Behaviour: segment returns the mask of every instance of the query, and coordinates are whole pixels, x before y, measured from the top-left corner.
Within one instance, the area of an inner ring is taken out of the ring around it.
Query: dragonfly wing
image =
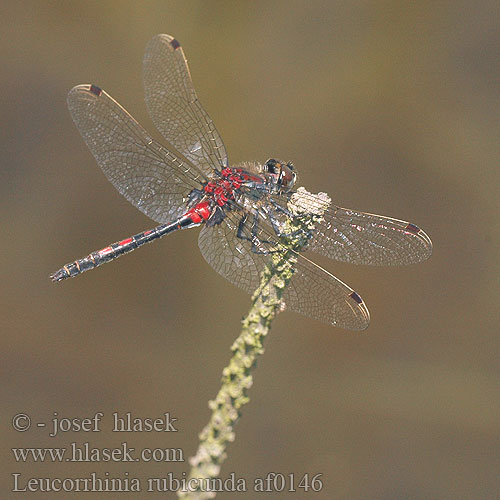
[[[299,254],[296,269],[289,286],[284,293],[285,304],[292,310],[307,316],[318,319],[323,322],[351,330],[362,330],[368,327],[370,319],[369,312],[364,302],[356,292],[332,274],[303,256]]]
[[[234,284],[252,295],[260,284],[260,274],[272,257],[268,254],[255,252],[269,250],[279,245],[274,235],[262,225],[256,230],[249,224],[243,227],[241,237],[236,236],[242,215],[237,212],[229,212],[220,225],[212,226],[204,226],[199,235],[199,247],[206,261],[220,274]],[[361,298],[349,287],[337,278],[301,255],[297,255],[296,270],[283,295],[283,299],[288,309],[330,324],[352,330],[362,330],[369,325],[369,312]]]
[[[429,237],[424,231],[414,224],[388,217],[343,208],[332,205],[324,212],[323,221],[317,224],[314,235],[306,249],[336,260],[355,264],[376,265],[406,265],[416,263],[428,259],[432,252],[432,243]],[[286,207],[286,201],[274,196],[273,200]],[[306,194],[312,198],[317,198],[313,194]]]
[[[221,223],[214,226],[204,225],[199,234],[198,242],[201,253],[207,262],[220,274],[234,284],[249,293],[253,293],[259,285],[260,275],[266,261],[263,256],[252,252],[250,243],[236,236],[239,223],[238,216],[227,215]]]
[[[146,49],[143,63],[145,96],[146,103],[151,117],[156,126],[163,136],[180,152],[207,175],[211,174],[214,169],[221,169],[228,165],[227,154],[221,138],[212,121],[198,99],[193,85],[185,56],[179,42],[169,35],[157,35],[151,40]]]
[[[355,211],[340,207],[325,214],[324,222],[317,226],[317,231],[308,248],[311,250],[336,260],[357,264],[376,265],[406,265],[416,263],[428,259],[432,252],[432,243],[428,235],[416,225],[403,221],[383,216]]]
[[[92,85],[80,85],[73,88],[68,95],[68,106],[72,117],[83,138],[106,176],[119,192],[129,201],[149,217],[161,223],[169,222],[182,214],[185,210],[187,197],[192,188],[199,188],[205,178],[188,160],[182,159],[153,140],[128,112],[104,91]]]
[[[233,168],[238,169],[242,169],[249,173],[254,174],[260,177],[262,177],[263,171],[263,167],[259,162],[253,161],[246,161],[241,163],[234,166],[233,167]]]

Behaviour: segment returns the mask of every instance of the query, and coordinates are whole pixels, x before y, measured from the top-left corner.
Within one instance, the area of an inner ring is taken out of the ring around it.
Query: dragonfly
[[[214,270],[246,292],[253,293],[259,285],[260,275],[273,253],[284,247],[286,223],[298,216],[293,209],[297,171],[292,163],[270,158],[264,164],[248,162],[231,167],[224,144],[214,124],[198,99],[182,47],[173,36],[162,34],[154,37],[147,46],[143,62],[143,76],[147,109],[156,127],[167,142],[161,145],[116,101],[98,86],[86,84],[74,87],[68,94],[68,105],[73,121],[106,177],[127,200],[160,225],[110,245],[66,265],[51,275],[53,282],[76,276],[177,230],[201,226],[198,241],[202,255]],[[411,264],[425,260],[432,254],[432,243],[428,235],[414,223],[325,204],[324,198],[305,192],[302,196],[323,207],[321,218],[307,236],[307,243],[303,249],[340,261],[356,264],[386,266]],[[297,253],[293,276],[282,297],[286,308],[329,324],[352,330],[362,330],[368,326],[370,317],[367,307],[359,294],[332,274],[310,260],[301,251]]]

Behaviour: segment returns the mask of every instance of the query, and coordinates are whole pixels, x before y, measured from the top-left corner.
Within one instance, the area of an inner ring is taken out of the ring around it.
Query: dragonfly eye
[[[272,159],[268,159],[264,165],[264,172],[272,174],[279,174],[280,172],[281,164],[278,160]]]
[[[290,190],[293,186],[296,180],[297,176],[295,172],[291,163],[285,164],[287,165],[281,164],[280,172],[278,180],[278,183],[283,190]]]
[[[295,182],[297,177],[293,164],[289,162],[285,164],[284,162],[274,159],[268,159],[264,165],[263,169],[264,173],[270,174],[274,180],[275,184],[280,187],[282,191],[287,191],[292,188]]]

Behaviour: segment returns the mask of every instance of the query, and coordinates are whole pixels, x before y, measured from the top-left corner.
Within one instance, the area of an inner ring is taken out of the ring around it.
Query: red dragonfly
[[[203,225],[199,235],[199,247],[206,261],[219,273],[234,284],[252,294],[258,286],[260,273],[269,260],[271,254],[286,245],[285,226],[297,215],[294,206],[297,195],[324,209],[322,220],[306,235],[307,243],[304,249],[344,262],[372,265],[408,265],[427,259],[432,253],[432,243],[426,233],[414,224],[395,219],[329,205],[325,210],[325,196],[293,191],[297,173],[292,164],[273,159],[262,164],[252,163],[230,166],[223,141],[212,121],[197,98],[183,51],[178,41],[169,35],[158,35],[153,38],[147,47],[144,59],[145,100],[152,120],[168,143],[160,145],[140,126],[129,113],[104,91],[95,85],[78,85],[69,92],[68,105],[73,119],[82,136],[107,178],[126,199],[160,225],[154,228],[110,245],[83,258],[67,264],[50,276],[55,282],[76,276],[176,230]],[[340,280],[299,253],[293,277],[283,296],[286,308],[327,323],[359,331],[369,325],[369,312],[360,296]]]

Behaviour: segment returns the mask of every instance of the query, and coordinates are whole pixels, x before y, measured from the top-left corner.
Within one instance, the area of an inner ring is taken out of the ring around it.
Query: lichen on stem
[[[241,333],[231,346],[232,356],[227,366],[223,369],[221,387],[215,399],[209,402],[209,407],[212,413],[208,423],[199,435],[200,442],[196,454],[190,458],[191,469],[188,479],[189,489],[177,491],[178,497],[187,500],[202,500],[216,497],[212,481],[219,476],[221,466],[227,457],[226,446],[235,439],[234,427],[240,416],[241,409],[249,400],[247,393],[253,382],[251,371],[255,367],[257,359],[264,351],[263,342],[269,331],[272,321],[284,306],[282,299],[283,293],[293,276],[297,255],[307,244],[316,223],[320,221],[323,213],[330,203],[329,198],[323,192],[314,198],[302,187],[289,200],[288,208],[294,216],[286,221],[283,230],[288,236],[282,237],[277,251],[270,253],[269,262],[261,273],[260,283],[252,297],[252,305],[250,311],[242,321]]]

